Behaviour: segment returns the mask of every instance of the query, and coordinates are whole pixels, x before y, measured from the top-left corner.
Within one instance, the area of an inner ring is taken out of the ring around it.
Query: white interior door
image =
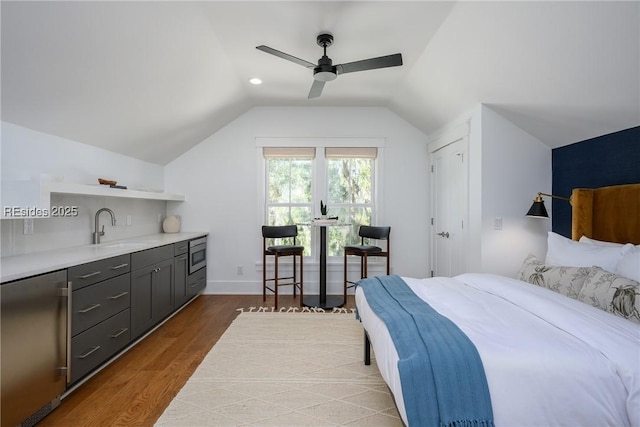
[[[467,155],[467,143],[465,137],[449,144],[432,153],[432,216],[431,221],[432,275],[450,277],[465,272],[467,268],[467,252],[466,223],[468,208],[467,196],[468,180]]]

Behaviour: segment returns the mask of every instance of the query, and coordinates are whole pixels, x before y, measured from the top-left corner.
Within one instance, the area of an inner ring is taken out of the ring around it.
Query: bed
[[[592,189],[573,189],[572,240],[549,232],[547,254],[543,261],[531,255],[525,259],[516,279],[488,274],[467,273],[451,278],[439,277],[424,279],[388,276],[365,279],[356,287],[357,312],[365,331],[365,355],[371,345],[381,374],[392,392],[404,424],[411,426],[448,425],[545,426],[640,426],[640,298],[636,299],[640,278],[640,184]],[[467,371],[475,366],[463,358],[453,366],[435,365],[458,360],[457,347],[443,350],[443,338],[429,335],[449,324],[461,334],[457,339],[470,341],[472,349],[464,349],[479,358],[481,372]],[[435,315],[416,314],[416,308],[425,302]],[[426,356],[430,365],[418,373],[415,361]],[[436,326],[422,326],[423,318],[438,318]],[[456,376],[475,378],[462,385],[450,379]],[[415,320],[418,336],[408,333]],[[410,320],[397,320],[402,315]]]

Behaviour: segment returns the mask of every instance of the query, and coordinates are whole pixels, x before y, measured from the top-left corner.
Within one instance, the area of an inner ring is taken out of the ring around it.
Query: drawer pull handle
[[[190,284],[190,288],[194,288],[194,287],[198,286],[199,283],[197,282],[195,283],[191,285]]]
[[[82,310],[77,311],[82,314],[86,313],[100,307],[101,306],[98,302],[98,304],[95,304],[92,306]]]
[[[108,267],[112,270],[117,270],[128,266],[130,264],[126,263],[124,263],[122,264],[110,267]]]
[[[116,338],[123,334],[124,333],[128,331],[128,328],[124,328],[122,329],[116,333],[110,336],[112,338]]]
[[[125,291],[117,295],[111,296],[110,295],[109,299],[114,300],[122,297],[129,294]]]
[[[78,276],[78,278],[82,279],[86,279],[97,275],[101,274],[101,271],[96,271],[82,276]]]
[[[78,356],[79,359],[83,359],[89,356],[100,349],[101,348],[100,346],[95,346],[97,347],[93,347],[91,350],[84,354],[80,356]]]
[[[185,246],[181,246],[177,248],[180,250],[188,249],[187,248],[187,246],[186,245]]]

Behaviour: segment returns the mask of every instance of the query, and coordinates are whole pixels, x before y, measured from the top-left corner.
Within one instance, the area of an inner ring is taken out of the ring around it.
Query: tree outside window
[[[291,225],[299,223],[309,222],[312,218],[312,158],[267,158],[267,225]],[[305,246],[304,256],[311,256],[311,237],[309,227],[300,228],[296,243]]]
[[[370,225],[372,221],[373,207],[374,160],[367,158],[331,158],[327,158],[328,206],[332,216],[339,216],[341,221],[351,223],[353,227],[330,227],[328,235],[328,256],[341,256],[345,245],[354,244],[359,241],[357,231],[360,225]]]

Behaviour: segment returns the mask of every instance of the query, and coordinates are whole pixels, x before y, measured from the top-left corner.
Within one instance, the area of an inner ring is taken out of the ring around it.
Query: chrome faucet
[[[100,237],[105,234],[104,229],[104,225],[102,226],[102,230],[98,232],[99,228],[99,219],[100,213],[105,212],[105,211],[109,213],[111,217],[112,226],[116,226],[116,219],[114,213],[111,209],[107,208],[101,208],[96,212],[95,217],[95,226],[93,236],[93,244],[100,244]]]

